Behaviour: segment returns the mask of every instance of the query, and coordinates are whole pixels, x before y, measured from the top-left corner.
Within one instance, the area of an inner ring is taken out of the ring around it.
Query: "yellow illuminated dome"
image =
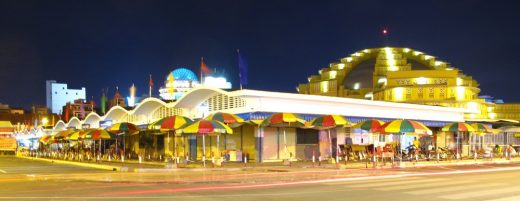
[[[394,47],[384,47],[361,50],[341,59],[318,71],[317,75],[310,76],[307,83],[300,84],[297,88],[299,93],[308,94],[344,97],[399,102],[456,107],[464,108],[468,117],[472,119],[487,119],[494,116],[488,107],[493,107],[493,103],[486,103],[484,99],[477,98],[480,91],[478,84],[472,77],[465,75],[459,70],[453,67],[447,62],[439,60],[435,57],[422,52],[408,48]]]
[[[165,83],[164,87],[160,88],[159,90],[161,98],[165,100],[176,100],[180,98],[184,93],[190,89],[200,85],[198,81],[197,76],[191,70],[184,68],[178,68],[169,73],[166,77]]]

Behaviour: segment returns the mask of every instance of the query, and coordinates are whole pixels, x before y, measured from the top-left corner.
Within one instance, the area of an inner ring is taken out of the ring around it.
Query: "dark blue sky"
[[[482,90],[481,95],[485,94],[504,99],[508,102],[520,102],[517,80],[520,62],[520,6],[514,1],[440,1],[335,1],[243,1],[167,1],[29,1],[1,0],[0,8],[0,102],[20,107],[28,107],[33,104],[45,104],[45,80],[52,79],[69,84],[71,88],[86,87],[88,96],[99,100],[102,88],[109,88],[111,95],[117,85],[128,95],[127,88],[134,82],[138,88],[138,95],[147,93],[148,74],[152,74],[157,88],[163,81],[168,71],[178,67],[187,67],[198,73],[200,57],[204,57],[208,66],[225,70],[235,86],[238,86],[236,49],[240,48],[249,62],[249,84],[247,88],[265,90],[295,92],[296,85],[330,63],[361,49],[383,46],[383,40],[380,33],[382,27],[390,27],[390,45],[409,47],[437,57],[459,68],[479,81]]]

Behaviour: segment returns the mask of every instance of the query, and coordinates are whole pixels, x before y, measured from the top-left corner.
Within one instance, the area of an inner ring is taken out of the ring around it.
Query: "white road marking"
[[[440,198],[451,199],[453,200],[458,199],[465,199],[475,197],[479,197],[493,195],[499,195],[503,193],[519,192],[519,188],[518,186],[514,186],[512,187],[497,188],[488,190],[470,191],[468,191],[463,193],[446,195],[444,196],[440,196]]]
[[[406,193],[411,194],[417,195],[430,194],[435,194],[448,192],[455,191],[471,190],[471,192],[475,191],[480,188],[484,188],[500,186],[504,186],[506,184],[496,183],[488,183],[484,184],[471,185],[453,186],[448,186],[440,188],[428,189],[419,190],[406,192]]]
[[[377,190],[389,191],[398,190],[417,189],[430,189],[433,187],[442,187],[446,186],[455,185],[465,184],[474,183],[475,181],[464,180],[460,180],[458,181],[452,181],[438,182],[422,184],[402,185],[393,186],[387,187],[378,188]]]
[[[448,179],[435,178],[433,179],[413,180],[411,181],[406,178],[404,178],[400,181],[392,182],[381,181],[381,182],[366,184],[360,184],[362,185],[354,184],[348,185],[345,187],[358,188],[364,188],[383,187],[394,186],[402,184],[408,184],[421,183],[434,182],[438,182],[447,181]]]

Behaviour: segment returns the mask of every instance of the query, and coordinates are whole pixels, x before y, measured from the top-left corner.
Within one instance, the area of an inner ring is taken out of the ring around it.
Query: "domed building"
[[[496,104],[479,97],[480,90],[477,81],[470,76],[464,74],[458,69],[445,62],[425,53],[407,48],[395,47],[382,47],[362,50],[331,64],[326,68],[319,70],[319,74],[310,76],[307,83],[299,84],[297,89],[300,94],[308,94],[388,101],[464,108],[465,118],[471,121],[495,121],[497,115],[494,111]]]
[[[188,69],[184,68],[179,68],[172,71],[168,74],[166,78],[164,87],[161,87],[159,90],[161,98],[165,100],[176,100],[180,98],[184,93],[191,89],[200,85],[200,84],[195,73]]]

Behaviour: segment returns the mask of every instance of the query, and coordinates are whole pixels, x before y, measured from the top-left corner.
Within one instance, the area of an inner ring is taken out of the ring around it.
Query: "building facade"
[[[68,102],[72,102],[77,99],[86,99],[86,90],[84,86],[80,89],[69,89],[66,83],[58,83],[54,80],[46,80],[46,106],[50,109],[52,113],[59,114],[63,114],[62,107]]]
[[[323,131],[289,127],[284,129],[275,127],[262,127],[255,123],[262,120],[275,113],[282,112],[289,112],[298,114],[308,121],[320,115],[333,114],[345,116],[353,123],[373,118],[384,120],[401,119],[412,119],[420,121],[431,127],[439,128],[451,122],[464,121],[464,114],[462,110],[457,108],[375,101],[347,98],[251,90],[224,91],[216,88],[199,87],[189,91],[185,95],[175,102],[166,102],[152,97],[144,100],[134,108],[130,110],[117,106],[110,109],[105,115],[101,116],[95,112],[91,113],[83,120],[74,117],[67,122],[61,121],[55,125],[54,132],[73,127],[79,129],[84,125],[89,125],[91,129],[101,127],[100,123],[108,121],[115,123],[122,122],[128,122],[143,126],[162,118],[173,115],[180,115],[195,119],[202,118],[214,112],[226,112],[236,114],[250,122],[233,129],[233,134],[221,136],[218,146],[216,136],[207,136],[206,141],[207,148],[205,156],[218,156],[225,151],[235,151],[247,154],[249,159],[260,161],[275,161],[291,158],[309,160],[313,153],[323,153],[322,157],[331,157],[330,147],[344,146],[350,143],[368,143],[358,130],[346,127],[339,127],[331,130],[333,145],[329,143],[327,131]],[[156,153],[169,156],[188,156],[194,159],[202,159],[202,136],[194,135],[182,137],[169,135],[160,135],[154,134],[157,144]],[[126,140],[127,146],[130,153],[139,153],[143,150],[138,141]],[[284,142],[284,132],[286,141]]]
[[[492,122],[505,117],[509,117],[520,120],[520,110],[514,111],[503,108],[520,108],[514,104],[498,104],[479,97],[480,92],[479,83],[470,76],[463,74],[461,70],[452,66],[447,62],[438,60],[433,56],[409,48],[391,47],[382,47],[362,50],[331,64],[326,68],[319,70],[319,74],[310,76],[307,83],[298,84],[297,91],[302,94],[320,95],[397,102],[440,106],[462,108],[465,112],[465,120],[470,121],[479,121]]]
[[[65,106],[64,105],[62,111],[64,111],[61,118],[67,121],[72,117],[76,117],[80,119],[84,119],[88,114],[94,111],[94,105],[93,101],[88,102],[85,100],[81,99],[77,99],[72,102],[68,102]]]

